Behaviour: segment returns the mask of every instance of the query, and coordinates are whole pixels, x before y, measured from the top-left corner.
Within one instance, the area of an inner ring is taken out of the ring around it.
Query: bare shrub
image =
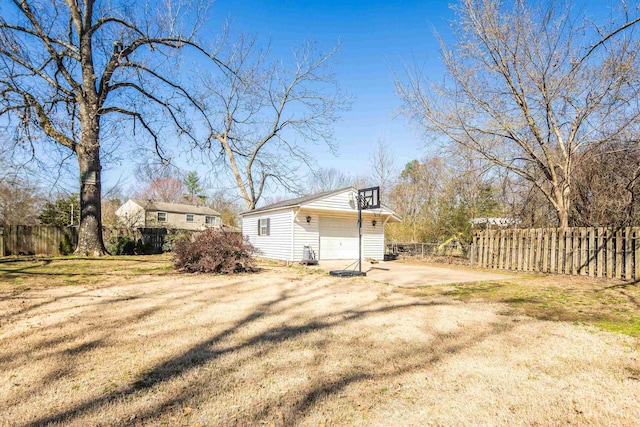
[[[173,250],[173,264],[176,269],[187,272],[214,273],[229,274],[249,271],[253,269],[258,250],[254,247],[238,233],[221,230],[210,229],[193,235],[191,238],[187,238],[176,241]]]

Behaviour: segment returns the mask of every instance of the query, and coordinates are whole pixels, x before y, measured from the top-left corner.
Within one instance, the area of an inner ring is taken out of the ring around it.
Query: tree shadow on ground
[[[244,367],[275,354],[285,345],[313,338],[318,347],[316,357],[323,357],[322,346],[335,339],[329,331],[356,329],[364,322],[381,315],[404,316],[416,310],[430,309],[447,304],[437,301],[426,302],[416,297],[407,302],[373,302],[353,303],[351,307],[319,314],[292,313],[302,306],[312,308],[317,288],[306,289],[302,286],[293,287],[286,279],[281,279],[280,291],[276,296],[258,304],[252,304],[250,310],[223,328],[185,349],[141,372],[127,386],[72,404],[64,409],[40,416],[22,425],[30,427],[73,423],[104,410],[117,402],[125,402],[153,392],[175,380],[197,373],[201,367],[214,367],[216,377],[229,377]],[[271,423],[275,425],[294,425],[299,423],[325,398],[339,394],[351,386],[374,380],[396,378],[408,373],[431,367],[475,345],[493,335],[505,332],[511,324],[491,324],[482,331],[470,332],[463,329],[454,333],[436,333],[428,343],[400,346],[392,349],[379,360],[374,358],[369,365],[362,366],[348,358],[343,370],[326,375],[316,375],[273,401],[268,399],[251,406],[237,418],[230,417],[223,421],[224,425]],[[74,357],[108,344],[108,337],[116,331],[152,318],[161,310],[178,310],[186,301],[199,295],[199,291],[195,289],[170,302],[168,307],[159,299],[156,306],[152,305],[134,314],[117,318],[113,323],[103,325],[100,332],[89,326],[79,328],[74,335],[82,341],[59,351],[61,357]],[[191,379],[190,387],[135,413],[135,424],[155,424],[177,409],[207,397],[208,383]],[[233,281],[206,295],[209,298],[225,295],[235,287],[246,286],[250,279],[245,278],[243,282]],[[45,340],[31,350],[35,352],[62,343]],[[206,297],[190,310],[208,310]],[[113,304],[135,304],[136,299],[112,301]],[[239,289],[244,295],[237,298],[248,298],[252,289],[251,285],[246,289]],[[43,375],[40,386],[44,388],[52,379]],[[236,356],[232,364],[224,361],[231,356]],[[16,395],[12,400],[29,397]],[[287,376],[286,371],[277,374]],[[54,377],[62,374],[53,372]]]

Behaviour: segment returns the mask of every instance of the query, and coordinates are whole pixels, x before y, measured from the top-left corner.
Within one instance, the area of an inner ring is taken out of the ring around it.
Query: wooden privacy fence
[[[453,256],[460,256],[464,254],[464,249],[461,244],[456,242],[447,244],[422,242],[400,242],[396,243],[390,243],[386,244],[386,253],[393,253],[402,256],[419,256],[423,258],[436,255]]]
[[[61,255],[60,248],[60,244],[67,235],[72,247],[75,247],[77,240],[77,229],[70,227],[9,225],[11,226],[0,227],[0,256],[13,255],[33,255],[38,254]]]
[[[77,227],[11,225],[0,227],[0,256],[17,255],[51,255],[55,256],[62,255],[60,250],[63,239],[67,236],[71,244],[71,250],[75,249],[77,242]],[[103,228],[103,239],[107,244],[112,238],[123,237],[128,237],[136,240],[140,239],[142,243],[152,245],[154,253],[161,253],[165,237],[168,233],[167,229],[159,228],[120,229]]]
[[[138,228],[134,229],[116,228],[103,228],[103,239],[106,244],[113,239],[120,237],[127,237],[136,240],[141,240],[143,244],[153,246],[153,253],[159,254],[163,252],[163,245],[165,241],[165,236],[169,234],[169,230],[165,228]]]
[[[539,229],[488,230],[474,233],[470,256],[471,265],[488,268],[576,275],[583,275],[631,280],[640,280],[640,227],[614,228],[581,228]]]

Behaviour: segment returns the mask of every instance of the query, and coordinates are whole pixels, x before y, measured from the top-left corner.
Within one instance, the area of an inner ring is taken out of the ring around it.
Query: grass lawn
[[[415,296],[448,296],[463,301],[475,301],[479,300],[506,304],[521,313],[538,319],[588,324],[613,332],[620,332],[640,339],[640,284],[607,279],[590,278],[585,276],[569,276],[523,273],[518,273],[514,279],[506,280],[429,286],[410,291]]]
[[[170,268],[168,256],[143,257],[0,259],[0,426],[70,425],[75,426],[306,426],[473,425],[510,426],[603,425],[634,426],[640,417],[639,297],[637,285],[585,278],[522,274],[506,280],[402,289],[361,278],[342,279],[296,267],[266,266],[260,273],[232,276],[178,274]]]

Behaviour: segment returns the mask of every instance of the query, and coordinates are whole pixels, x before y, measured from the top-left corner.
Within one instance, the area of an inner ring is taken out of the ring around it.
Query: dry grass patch
[[[257,274],[236,276],[178,275],[158,268],[135,278],[133,272],[109,271],[105,276],[88,274],[83,286],[41,286],[14,295],[12,284],[0,286],[0,361],[3,379],[0,383],[0,425],[7,426],[194,426],[295,426],[482,425],[501,426],[526,425],[636,425],[640,418],[638,353],[631,338],[565,323],[539,320],[513,313],[503,304],[483,302],[453,293],[458,287],[442,288],[430,296],[409,294],[360,278],[346,280],[298,269],[274,267]],[[103,267],[119,265],[117,261],[99,260]],[[52,263],[31,269],[48,269]],[[79,269],[89,272],[97,265]]]
[[[426,296],[442,295],[465,301],[477,300],[506,303],[515,308],[521,313],[543,320],[566,321],[594,325],[610,331],[620,332],[640,339],[640,289],[637,283],[586,277],[537,274],[519,274],[516,278],[497,281],[438,285],[407,291],[415,295]]]
[[[169,255],[155,255],[151,256],[111,256],[99,258],[57,257],[10,257],[0,258],[0,291],[6,292],[12,290],[15,294],[27,289],[39,289],[75,285],[97,284],[102,285],[125,280],[132,280],[147,279],[147,276],[164,276],[172,273]]]

